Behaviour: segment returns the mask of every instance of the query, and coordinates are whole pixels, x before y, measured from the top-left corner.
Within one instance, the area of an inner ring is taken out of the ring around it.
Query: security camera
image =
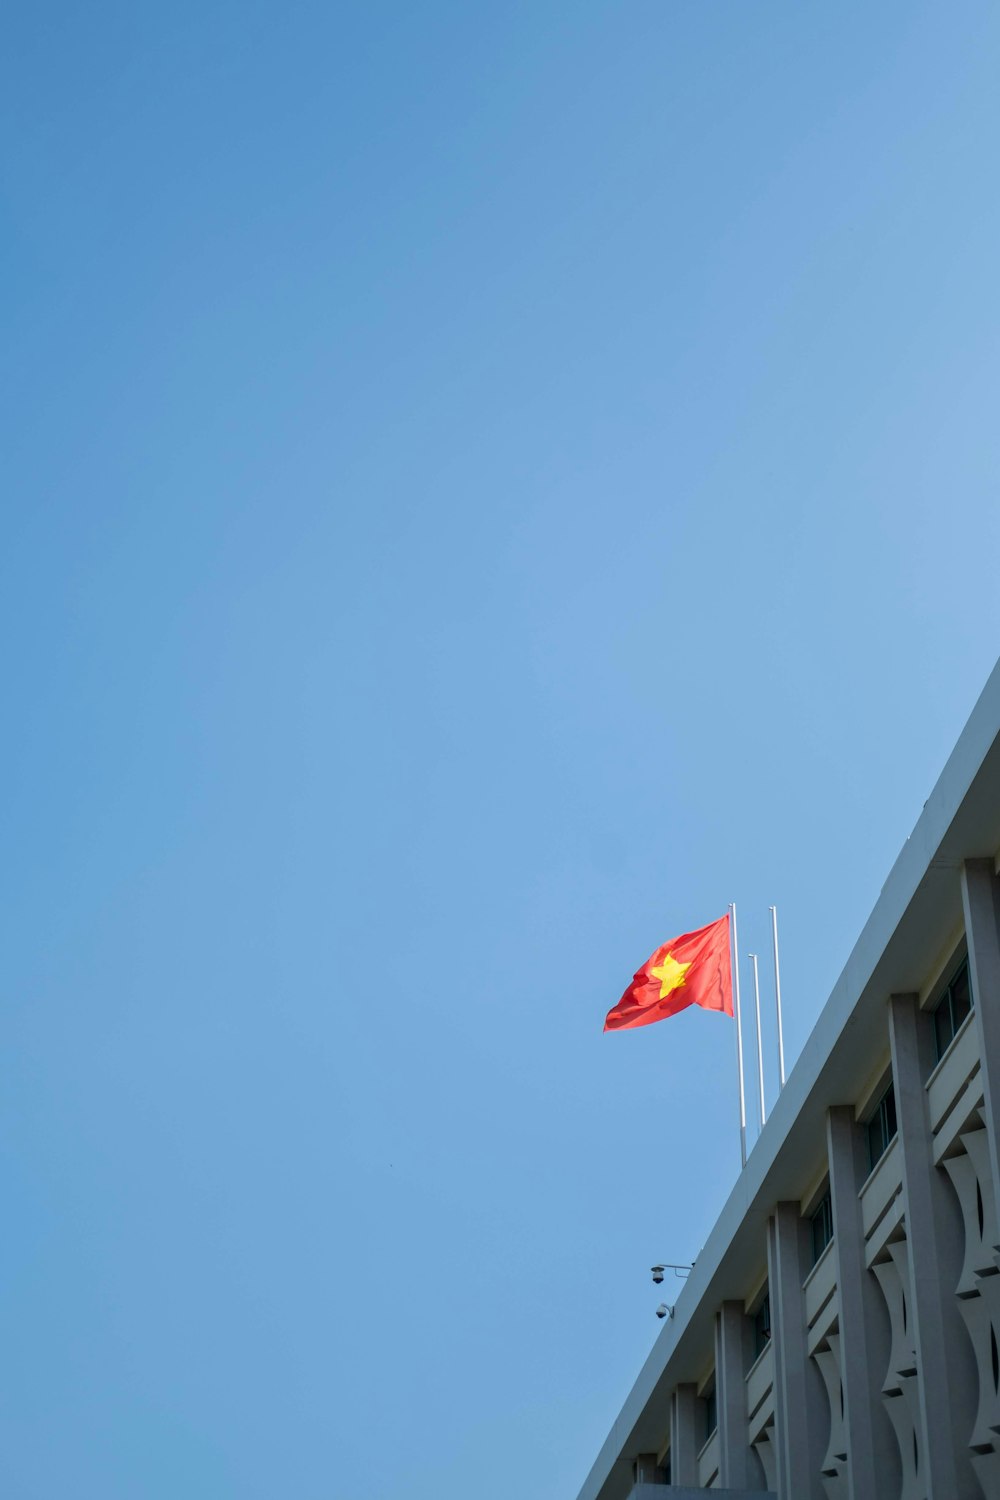
[[[674,1307],[661,1302],[656,1311],[656,1315],[660,1320],[668,1317],[672,1318],[674,1315]]]
[[[651,1269],[652,1275],[652,1279],[655,1284],[663,1283],[665,1267],[662,1265],[654,1265]]]

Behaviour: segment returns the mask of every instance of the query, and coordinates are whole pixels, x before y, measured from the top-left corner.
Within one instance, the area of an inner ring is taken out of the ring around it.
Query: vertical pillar
[[[804,1229],[797,1202],[779,1202],[768,1224],[768,1265],[774,1369],[776,1463],[778,1500],[825,1500],[820,1473],[824,1442],[821,1377],[807,1354],[804,1302],[802,1287],[806,1272]]]
[[[888,1010],[911,1285],[909,1329],[916,1349],[923,1482],[928,1500],[981,1500],[981,1491],[959,1433],[965,1430],[959,1417],[975,1410],[977,1402],[976,1375],[967,1334],[962,1326],[953,1292],[960,1276],[962,1261],[960,1234],[950,1188],[935,1165],[925,1083],[933,1065],[930,1028],[920,1013],[916,994],[892,995]],[[948,1234],[953,1225],[959,1234]]]
[[[962,895],[976,1013],[980,1039],[981,1065],[985,1103],[984,1110],[994,1187],[1000,1202],[1000,920],[998,886],[991,859],[965,860],[962,871]]]
[[[671,1485],[696,1487],[697,1483],[697,1458],[698,1448],[696,1420],[697,1387],[692,1383],[683,1383],[674,1388],[671,1406]]]
[[[834,1106],[828,1111],[827,1128],[832,1212],[840,1310],[840,1324],[845,1425],[847,1435],[850,1500],[878,1500],[897,1492],[901,1479],[899,1452],[880,1394],[888,1364],[890,1348],[887,1312],[877,1284],[865,1265],[865,1240],[858,1192],[867,1174],[862,1155],[863,1143],[850,1106]]]
[[[646,1453],[638,1455],[635,1464],[635,1479],[637,1483],[652,1484],[662,1483],[663,1477],[663,1470],[659,1467],[657,1453]]]
[[[747,1367],[747,1322],[742,1301],[724,1301],[716,1317],[715,1340],[716,1394],[720,1452],[720,1488],[751,1489],[751,1470],[747,1428],[748,1420],[745,1375]]]

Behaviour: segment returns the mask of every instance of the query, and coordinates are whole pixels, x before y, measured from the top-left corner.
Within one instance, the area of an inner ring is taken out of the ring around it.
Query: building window
[[[872,1171],[896,1135],[897,1129],[894,1090],[894,1086],[890,1084],[865,1126],[867,1139],[869,1167]]]
[[[961,1025],[972,1009],[972,997],[968,961],[965,960],[951,981],[933,1012],[937,1060],[941,1059]]]
[[[763,1300],[753,1318],[754,1359],[758,1358],[766,1347],[771,1337],[769,1293],[765,1293]]]
[[[816,1264],[826,1247],[831,1241],[833,1237],[832,1204],[829,1189],[811,1216],[812,1252],[812,1264]]]
[[[704,1395],[704,1411],[705,1419],[704,1442],[708,1441],[717,1430],[717,1409],[716,1392],[714,1388]]]

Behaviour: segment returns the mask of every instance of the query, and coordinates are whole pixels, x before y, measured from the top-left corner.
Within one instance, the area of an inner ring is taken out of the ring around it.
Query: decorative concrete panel
[[[889,1359],[882,1385],[883,1403],[896,1437],[901,1463],[900,1500],[925,1500],[925,1491],[920,1474],[919,1438],[920,1422],[917,1364],[908,1299],[911,1283],[907,1240],[896,1239],[886,1247],[882,1259],[870,1267],[882,1291],[889,1314],[891,1338]]]
[[[980,1231],[980,1241],[975,1254],[975,1272],[982,1277],[997,1274],[997,1249],[1000,1244],[1000,1232],[987,1132],[984,1128],[965,1133],[961,1139],[974,1165],[977,1182],[977,1221]]]
[[[916,1353],[908,1316],[907,1295],[910,1280],[906,1240],[899,1240],[886,1247],[885,1258],[871,1268],[880,1286],[889,1312],[891,1335],[891,1347],[888,1367],[882,1388],[884,1395],[895,1395],[902,1392],[902,1380],[916,1374]]]
[[[844,1402],[839,1335],[833,1333],[813,1356],[822,1377],[830,1411],[830,1427],[827,1448],[821,1464],[821,1477],[828,1500],[847,1500],[848,1492],[846,1432],[844,1418]]]
[[[880,1221],[887,1212],[894,1200],[901,1192],[902,1185],[901,1170],[901,1156],[898,1146],[898,1140],[894,1139],[865,1183],[860,1194],[863,1229],[866,1241],[871,1237]]]
[[[837,1290],[824,1306],[812,1327],[807,1330],[807,1347],[809,1354],[814,1354],[816,1350],[824,1345],[831,1335],[838,1332],[840,1317],[840,1304]]]
[[[932,1131],[938,1132],[946,1117],[979,1067],[980,1061],[978,1030],[971,1011],[949,1049],[932,1074],[926,1085],[929,1115]]]
[[[972,1465],[987,1500],[993,1500],[1000,1495],[1000,1454],[995,1451],[981,1454],[973,1453],[971,1459]]]
[[[717,1482],[720,1468],[720,1442],[717,1430],[709,1439],[699,1453],[697,1464],[697,1476],[699,1485],[703,1488],[714,1487],[713,1481]]]
[[[836,1259],[832,1240],[826,1247],[807,1277],[803,1287],[807,1328],[812,1329],[832,1297],[836,1289]]]
[[[961,1134],[962,1153],[946,1159],[943,1164],[959,1198],[965,1234],[964,1259],[956,1291],[959,1311],[971,1341],[977,1371],[978,1401],[972,1430],[968,1440],[972,1465],[986,1500],[1000,1496],[1000,1269],[995,1248],[998,1236],[996,1208],[986,1131],[980,1128]]]
[[[995,1199],[993,1191],[986,1130],[966,1131],[960,1138],[964,1151],[945,1160],[943,1164],[952,1182],[959,1200],[965,1233],[965,1252],[962,1270],[956,1291],[959,1298],[977,1295],[977,1277],[995,1273],[997,1268],[994,1247],[997,1236]]]
[[[940,1166],[946,1157],[954,1150],[959,1137],[966,1129],[980,1125],[979,1111],[984,1101],[984,1089],[981,1069],[977,1068],[953,1107],[945,1117],[940,1127],[933,1135],[933,1154],[935,1163]]]
[[[959,1308],[973,1347],[977,1367],[979,1400],[969,1445],[973,1452],[982,1454],[993,1450],[1000,1427],[1000,1402],[998,1398],[996,1372],[998,1365],[998,1335],[993,1325],[987,1300],[981,1294],[960,1299]]]
[[[746,1376],[747,1408],[751,1429],[756,1425],[764,1425],[755,1421],[758,1413],[762,1410],[767,1399],[773,1392],[774,1366],[774,1351],[770,1340]],[[771,1405],[773,1411],[773,1398]]]
[[[883,1397],[885,1408],[893,1427],[899,1448],[902,1466],[902,1478],[899,1492],[900,1500],[925,1500],[925,1492],[918,1482],[918,1451],[912,1403],[901,1390],[900,1392]],[[914,1379],[906,1384],[917,1385]]]
[[[765,1476],[765,1482],[769,1488],[769,1492],[775,1492],[777,1487],[777,1456],[774,1444],[774,1426],[772,1420],[759,1434],[752,1442],[752,1447],[760,1462]]]

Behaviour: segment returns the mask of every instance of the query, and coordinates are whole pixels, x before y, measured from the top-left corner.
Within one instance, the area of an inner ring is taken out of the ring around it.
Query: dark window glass
[[[937,1058],[941,1059],[972,1007],[972,1000],[968,962],[964,961],[942,996],[934,1012],[935,1035]]]
[[[869,1169],[873,1170],[895,1136],[897,1131],[894,1089],[891,1083],[869,1120],[866,1127],[869,1163]]]
[[[897,1135],[897,1126],[894,1087],[890,1085],[884,1098],[882,1104],[885,1122],[884,1129],[886,1148]]]
[[[968,964],[965,962],[950,987],[956,1031],[971,1010],[971,990]]]
[[[754,1331],[754,1356],[758,1358],[771,1338],[769,1294],[765,1294],[764,1298],[754,1317],[753,1325]]]
[[[714,1389],[704,1397],[705,1407],[705,1430],[704,1437],[706,1442],[715,1433],[717,1426],[717,1416],[716,1393]]]
[[[813,1262],[814,1266],[833,1237],[832,1210],[830,1195],[827,1191],[811,1218]]]
[[[954,1035],[949,999],[947,994],[934,1012],[936,1058],[940,1060],[947,1048]]]

